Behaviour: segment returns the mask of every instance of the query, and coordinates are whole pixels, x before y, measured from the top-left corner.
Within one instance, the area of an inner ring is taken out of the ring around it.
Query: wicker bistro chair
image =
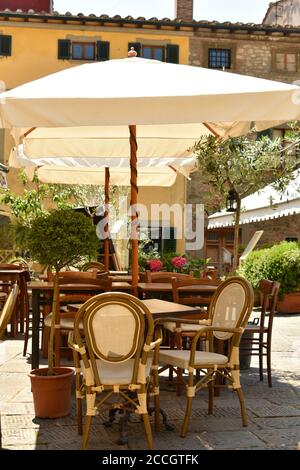
[[[61,353],[66,350],[70,349],[62,345],[62,340],[63,336],[67,336],[70,330],[72,330],[74,326],[75,312],[68,312],[64,306],[71,303],[83,303],[90,299],[94,294],[78,294],[74,293],[62,294],[58,293],[58,297],[57,302],[59,315],[56,316],[55,335],[55,364],[58,368],[60,364]],[[84,272],[64,272],[59,274],[59,286],[62,287],[67,284],[78,284],[78,289],[80,289],[80,284],[96,286],[98,292],[110,292],[112,287],[112,282],[108,275],[98,278],[96,277],[96,273]],[[43,353],[44,357],[47,357],[48,351],[48,345],[52,316],[52,312],[46,316],[44,321],[43,340]]]
[[[154,322],[151,314],[145,305],[137,298],[128,294],[115,292],[97,295],[85,303],[77,313],[73,332],[69,336],[69,345],[73,349],[76,374],[76,388],[78,423],[79,434],[82,434],[82,401],[86,401],[86,418],[83,439],[83,448],[87,448],[90,428],[91,419],[103,406],[113,410],[120,409],[128,413],[133,411],[142,416],[149,450],[153,448],[152,433],[147,410],[147,391],[153,356],[150,351],[154,349],[158,351],[161,339],[152,342],[154,330]],[[158,395],[158,388],[154,391]],[[118,394],[118,401],[114,398]]]
[[[267,357],[267,368],[268,384],[272,388],[271,362],[271,349],[272,333],[273,319],[277,303],[280,286],[279,282],[264,279],[260,281],[259,290],[261,301],[260,316],[254,319],[254,322],[248,324],[245,329],[245,333],[241,340],[241,348],[240,352],[241,356],[250,356],[254,355],[259,356],[259,370],[260,380],[263,381],[263,358]],[[268,320],[266,317],[268,312]]]
[[[188,319],[203,320],[208,319],[208,307],[212,298],[212,294],[203,293],[195,291],[186,292],[181,289],[185,287],[212,286],[216,287],[222,282],[218,280],[193,278],[185,279],[172,278],[172,297],[174,303],[201,307],[201,311],[198,313],[189,315]],[[172,350],[175,346],[178,349],[182,349],[183,347],[187,347],[187,341],[190,341],[202,327],[200,324],[183,323],[180,321],[172,322],[165,322],[163,327],[169,338],[169,344]],[[170,367],[169,372],[169,379],[172,380],[173,370],[177,375],[177,395],[180,394],[182,378],[182,369]],[[199,337],[199,343],[205,343],[205,333]],[[166,368],[165,366],[162,371]]]
[[[81,271],[84,272],[94,271],[99,272],[105,272],[105,267],[102,263],[94,261],[95,262],[88,262],[82,266]]]
[[[198,390],[208,386],[209,390],[209,398],[208,411],[210,415],[213,410],[214,382],[216,375],[222,376],[224,382],[221,386],[227,386],[237,392],[240,403],[243,425],[247,427],[248,419],[240,381],[239,364],[239,346],[240,340],[252,310],[254,297],[253,290],[249,282],[240,277],[233,277],[223,282],[218,288],[213,297],[209,307],[208,325],[203,325],[192,340],[191,350],[160,350],[159,357],[159,362],[183,369],[188,369],[189,374],[186,385],[187,395],[186,411],[181,433],[182,438],[187,434],[192,408],[192,400]],[[227,355],[214,352],[215,339],[220,340],[227,343]],[[203,333],[207,334],[207,348],[205,352],[196,350],[198,340]],[[194,372],[201,370],[203,376],[195,378]],[[181,322],[188,323],[194,322],[185,319]]]

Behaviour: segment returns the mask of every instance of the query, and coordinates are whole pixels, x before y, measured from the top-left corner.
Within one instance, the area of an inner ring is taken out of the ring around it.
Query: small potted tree
[[[36,417],[53,418],[65,416],[70,413],[71,386],[74,373],[73,369],[62,367],[54,367],[53,356],[56,318],[59,313],[59,294],[58,273],[65,266],[72,265],[81,260],[83,256],[94,258],[97,251],[98,241],[93,223],[90,218],[71,209],[58,209],[48,214],[44,214],[36,218],[31,225],[25,232],[26,245],[33,259],[40,263],[48,266],[55,271],[51,326],[48,353],[48,367],[32,370],[30,374]]]

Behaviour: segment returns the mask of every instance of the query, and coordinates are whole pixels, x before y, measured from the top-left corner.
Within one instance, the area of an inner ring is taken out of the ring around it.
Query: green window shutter
[[[97,41],[97,46],[96,59],[99,61],[104,61],[109,60],[110,56],[110,43],[105,41]]]
[[[137,56],[140,57],[141,57],[141,43],[137,42],[133,42],[131,43],[132,42],[128,43],[128,50],[129,52],[132,46],[137,53]]]
[[[58,40],[58,59],[65,60],[70,60],[71,58],[71,40]]]
[[[12,36],[4,35],[0,35],[0,56],[11,56],[12,54]]]
[[[178,64],[179,62],[179,47],[178,45],[168,44],[166,47],[166,62],[171,63]]]

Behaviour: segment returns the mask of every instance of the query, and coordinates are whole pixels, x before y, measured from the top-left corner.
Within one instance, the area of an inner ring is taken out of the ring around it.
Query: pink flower
[[[157,259],[153,259],[148,262],[150,269],[152,272],[156,272],[161,271],[163,267],[163,263],[159,260]]]
[[[183,257],[180,256],[172,258],[171,262],[174,267],[180,269],[187,264],[187,260]]]

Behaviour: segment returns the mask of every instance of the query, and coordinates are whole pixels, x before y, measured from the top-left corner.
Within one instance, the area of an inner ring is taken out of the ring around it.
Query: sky
[[[130,15],[134,17],[142,16],[148,19],[155,16],[159,19],[166,17],[173,19],[175,17],[174,10],[175,0],[54,0],[54,9],[62,13],[69,11],[74,14],[81,12],[82,13],[108,14],[109,16],[119,15],[123,17]],[[201,20],[214,20],[221,21],[261,23],[271,0],[194,0],[194,19]]]

